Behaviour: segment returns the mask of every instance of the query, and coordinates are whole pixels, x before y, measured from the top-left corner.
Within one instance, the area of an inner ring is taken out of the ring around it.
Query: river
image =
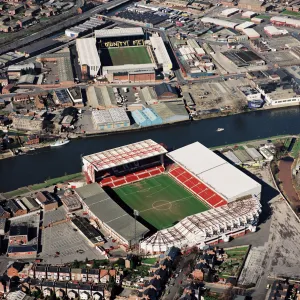
[[[150,138],[157,142],[166,144],[169,147],[178,148],[193,142],[198,141],[209,147],[221,145],[237,143],[250,140],[285,134],[300,134],[300,107],[287,108],[271,110],[259,111],[219,118],[209,119],[153,129],[146,131],[140,131],[129,133],[122,133],[83,139],[74,140],[62,147],[53,149],[47,148],[42,149],[27,155],[20,156],[3,160],[0,160],[0,192],[4,192],[13,190],[19,187],[42,182],[47,179],[78,172],[81,170],[81,165],[80,156],[112,148]],[[215,132],[218,127],[224,128],[224,132]]]

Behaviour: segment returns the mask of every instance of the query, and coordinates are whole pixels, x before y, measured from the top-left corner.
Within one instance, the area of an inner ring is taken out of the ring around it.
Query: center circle
[[[170,210],[172,206],[172,203],[170,201],[164,200],[159,200],[161,201],[157,201],[152,204],[152,207],[157,210]]]

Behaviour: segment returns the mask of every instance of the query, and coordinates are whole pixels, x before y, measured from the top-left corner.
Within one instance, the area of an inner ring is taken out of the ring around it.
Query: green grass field
[[[170,227],[187,216],[208,210],[210,208],[178,184],[170,177],[167,175],[160,175],[114,189],[116,193],[130,208],[138,210],[141,217],[158,230]]]
[[[103,60],[103,65],[108,66],[114,65],[113,66],[128,64],[146,64],[151,63],[151,60],[146,47],[144,46],[138,46],[136,47],[129,47],[113,48],[101,49],[101,52],[100,57],[102,62]]]
[[[294,16],[299,17],[300,16],[300,12],[290,11],[286,10],[282,12],[283,15]]]

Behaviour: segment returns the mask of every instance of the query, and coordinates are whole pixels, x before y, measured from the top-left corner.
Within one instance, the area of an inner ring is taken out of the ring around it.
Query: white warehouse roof
[[[101,64],[98,52],[96,46],[96,39],[92,38],[82,38],[80,39],[76,39],[76,47],[78,54],[79,60],[81,65],[87,65],[90,67],[90,71],[91,75],[96,76],[101,66]]]
[[[264,29],[265,32],[270,34],[271,35],[282,35],[282,30],[277,29],[275,26],[269,25],[271,26],[265,26]]]
[[[150,39],[150,41],[154,50],[158,63],[164,65],[168,66],[171,70],[172,67],[172,63],[166,48],[164,42],[162,38],[157,36],[151,36]]]
[[[260,36],[260,34],[258,32],[251,28],[245,28],[247,29],[243,29],[243,33],[246,35],[250,38],[259,38]]]
[[[167,156],[188,170],[202,181],[213,189],[222,196],[226,198],[229,202],[234,200],[239,197],[251,194],[251,195],[255,194],[259,196],[261,188],[260,184],[255,181],[219,156],[199,142],[191,144],[167,154]]]
[[[92,111],[92,115],[94,119],[94,121],[98,124],[116,123],[125,122],[130,122],[125,110],[122,108],[110,108],[106,110],[96,110]]]
[[[242,31],[244,29],[251,27],[255,25],[253,22],[247,21],[243,23],[242,23],[235,28],[236,30],[240,30]]]
[[[223,10],[221,13],[221,15],[225,16],[234,14],[240,11],[238,10],[240,9],[234,8],[230,8]]]
[[[209,23],[214,24],[220,26],[222,26],[226,28],[233,28],[231,29],[236,28],[234,27],[238,25],[238,23],[235,23],[227,21],[214,18],[208,17],[203,17],[201,20],[201,22],[205,23]]]
[[[95,37],[98,38],[107,38],[114,37],[133,36],[139,36],[144,34],[143,29],[140,27],[131,27],[129,28],[119,28],[107,29],[95,30]]]

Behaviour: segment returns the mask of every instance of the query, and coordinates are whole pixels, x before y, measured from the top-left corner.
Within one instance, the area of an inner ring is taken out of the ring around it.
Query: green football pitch
[[[101,61],[103,61],[103,65],[107,66],[111,66],[111,65],[115,66],[127,64],[146,64],[151,63],[151,60],[146,47],[145,46],[141,46],[133,47],[135,46],[131,47],[111,48],[104,49],[101,49]]]
[[[138,210],[141,217],[158,230],[170,227],[187,216],[208,210],[210,208],[178,184],[170,177],[167,175],[163,174],[140,181],[114,189],[114,190],[124,203],[128,205],[130,208]]]

